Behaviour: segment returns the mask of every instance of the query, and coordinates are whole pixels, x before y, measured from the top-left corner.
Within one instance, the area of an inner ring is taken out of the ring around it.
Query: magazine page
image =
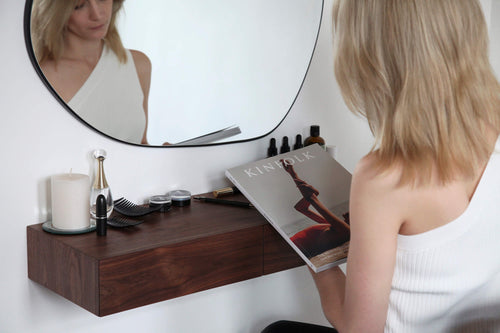
[[[197,137],[176,143],[175,145],[197,145],[209,143],[213,143],[223,139],[231,137],[236,135],[241,134],[241,130],[239,126],[234,125],[227,127],[220,130],[216,131]]]
[[[323,148],[316,144],[279,155],[226,170],[226,175],[234,184],[297,252],[313,270],[317,272],[344,262],[347,256],[349,241],[349,198],[351,178],[351,174],[329,155]]]

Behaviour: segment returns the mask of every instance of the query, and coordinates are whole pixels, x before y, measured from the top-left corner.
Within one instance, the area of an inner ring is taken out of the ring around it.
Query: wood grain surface
[[[169,299],[303,265],[302,260],[255,209],[200,202],[193,200],[190,206],[172,207],[170,211],[163,213],[157,212],[141,217],[145,223],[129,228],[108,228],[107,236],[97,236],[95,232],[77,235],[55,235],[43,231],[41,224],[27,226],[28,277],[32,280],[99,316],[103,316]],[[235,195],[229,199],[247,201],[242,195]]]

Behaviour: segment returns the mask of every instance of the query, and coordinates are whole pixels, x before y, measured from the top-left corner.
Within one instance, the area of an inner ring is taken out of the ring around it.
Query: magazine
[[[230,137],[240,134],[241,130],[239,126],[233,125],[228,127],[200,136],[190,139],[176,143],[176,145],[197,145],[211,143]]]
[[[303,148],[226,170],[226,175],[233,183],[295,250],[315,273],[340,264],[346,261],[350,238],[349,215],[349,201],[351,174],[317,143]]]

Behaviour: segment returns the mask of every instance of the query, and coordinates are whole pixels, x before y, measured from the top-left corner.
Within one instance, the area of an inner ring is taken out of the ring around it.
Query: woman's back
[[[349,215],[351,232],[346,275],[339,269],[327,270],[313,276],[321,297],[322,307],[329,321],[341,332],[414,332],[500,332],[500,253],[496,238],[500,233],[500,152],[491,153],[500,132],[500,85],[491,68],[488,55],[488,30],[479,0],[335,0],[333,8],[335,62],[335,75],[344,100],[351,111],[365,117],[375,138],[372,151],[358,163],[352,178]]]
[[[450,183],[442,188],[416,189],[413,194],[415,201],[409,202],[412,219],[401,231],[398,240],[396,263],[392,283],[386,326],[386,332],[500,332],[500,253],[497,240],[500,230],[500,138],[496,144],[495,149],[483,172],[479,169],[477,180]]]

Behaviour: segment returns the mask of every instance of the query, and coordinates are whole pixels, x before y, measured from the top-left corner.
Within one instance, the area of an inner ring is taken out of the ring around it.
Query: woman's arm
[[[131,50],[132,55],[143,93],[144,97],[143,104],[146,120],[146,125],[144,131],[143,137],[141,143],[144,144],[148,144],[147,139],[148,117],[148,101],[150,88],[152,67],[151,62],[147,56],[143,53],[139,51],[135,50]]]
[[[403,212],[401,208],[404,198],[397,187],[397,173],[381,176],[373,173],[369,157],[363,159],[354,172],[351,189],[350,208],[350,217],[351,237],[347,265],[347,272],[346,276],[338,267],[312,275],[319,292],[323,309],[326,317],[341,333],[348,332],[383,332],[385,324],[396,253],[397,241],[397,235],[403,220]]]

